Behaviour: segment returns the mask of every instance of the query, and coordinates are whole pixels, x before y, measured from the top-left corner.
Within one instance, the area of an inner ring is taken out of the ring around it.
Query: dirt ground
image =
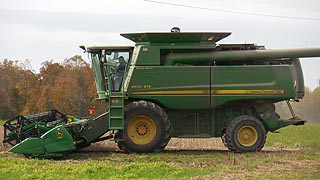
[[[165,150],[227,150],[223,144],[220,138],[209,138],[203,139],[199,138],[195,139],[183,138],[172,138],[167,146]],[[120,151],[117,145],[114,141],[107,140],[105,141],[95,143],[88,147],[81,150],[82,151],[107,151],[105,150],[112,151]],[[10,149],[12,147],[8,144],[4,143],[2,143],[4,137],[3,136],[3,128],[1,125],[0,130],[0,151],[6,151]]]
[[[170,142],[168,144],[165,149],[165,151],[198,151],[219,152],[229,152],[229,151],[223,144],[220,138],[171,138]],[[94,143],[88,147],[79,150],[79,153],[84,152],[93,152],[91,153],[98,152],[119,152],[121,151],[118,147],[116,143],[113,141],[108,140],[100,142]],[[4,152],[9,150],[12,146],[6,143],[2,143],[3,139],[3,128],[1,125],[0,130],[0,152]],[[289,151],[287,152],[294,151],[299,151],[299,149],[286,149],[282,148],[280,149],[269,147],[264,147],[263,151],[266,152],[275,152],[282,151],[280,152]],[[15,155],[11,154],[9,156],[18,156],[20,155]]]

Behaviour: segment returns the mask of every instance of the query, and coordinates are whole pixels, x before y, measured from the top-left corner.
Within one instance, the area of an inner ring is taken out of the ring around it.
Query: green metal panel
[[[69,133],[62,125],[58,125],[50,130],[44,134],[39,138],[28,138],[26,139],[9,150],[11,152],[25,154],[45,156],[47,156],[53,155],[49,153],[55,153],[71,151],[76,149],[73,143],[73,141],[72,137]]]
[[[75,150],[76,148],[73,143],[73,141],[72,137],[69,133],[62,125],[58,125],[58,126],[45,133],[45,134],[40,137],[42,147],[47,151],[45,152],[52,153],[63,152]]]
[[[297,58],[295,59],[294,59],[291,73],[292,73],[293,82],[295,82],[296,88],[296,99],[302,99],[304,95],[304,80],[302,68],[300,62],[301,61]]]
[[[210,109],[209,86],[210,82],[209,77],[210,79],[209,73],[210,67],[202,66],[195,67],[183,66],[166,67],[162,66],[144,66],[140,67],[135,67],[129,86],[128,91],[128,97],[135,99],[143,99],[152,101],[157,102],[165,107],[172,109]]]
[[[160,64],[160,51],[159,47],[149,46],[141,46],[141,48],[136,65],[153,66],[159,66]]]
[[[85,127],[80,133],[80,137],[84,138],[88,144],[89,143],[90,143],[104,134],[109,130],[109,113],[104,113],[93,119],[85,121],[84,124],[81,125]]]
[[[293,98],[295,97],[294,83],[292,79],[290,70],[291,66],[287,65],[288,66],[282,65],[284,66],[215,66],[211,68],[211,108],[215,108],[220,106],[231,101],[263,99],[270,99],[281,100]]]
[[[95,82],[97,90],[99,100],[100,99],[105,99],[106,97],[106,92],[104,86],[103,88],[104,82],[104,76],[102,76],[101,67],[98,54],[91,54],[92,64],[93,69],[95,76]]]
[[[184,33],[129,33],[121,34],[121,36],[125,37],[137,43],[138,44],[146,43],[155,44],[168,43],[166,44],[176,43],[181,44],[185,44],[198,43],[196,44],[205,43],[214,43],[230,35],[232,33],[228,32],[203,32],[195,33],[191,32],[188,32]]]
[[[24,154],[44,154],[45,152],[42,145],[41,144],[41,140],[38,138],[28,138],[23,141],[19,143],[10,149],[9,152]]]

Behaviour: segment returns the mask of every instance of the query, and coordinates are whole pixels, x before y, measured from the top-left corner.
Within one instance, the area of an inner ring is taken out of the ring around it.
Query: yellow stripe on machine
[[[206,90],[173,90],[171,91],[144,91],[134,92],[131,94],[136,95],[211,95],[209,94],[216,95],[268,95],[283,94],[286,92],[283,90],[210,90],[212,91]]]
[[[269,95],[278,94],[283,94],[286,92],[283,90],[213,90],[212,89],[211,94],[218,95],[254,95],[267,94],[265,95],[271,94]]]
[[[134,95],[207,95],[211,92],[208,90],[174,90],[172,91],[150,91],[136,92],[131,93]]]

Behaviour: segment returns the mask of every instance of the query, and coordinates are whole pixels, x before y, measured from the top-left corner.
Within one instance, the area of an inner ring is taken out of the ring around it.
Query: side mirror
[[[86,51],[86,47],[83,45],[78,46],[85,51],[84,52],[85,54]]]

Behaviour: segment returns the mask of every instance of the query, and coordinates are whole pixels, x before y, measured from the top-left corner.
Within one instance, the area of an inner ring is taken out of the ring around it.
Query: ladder
[[[110,93],[109,96],[109,129],[116,130],[123,130],[124,126],[124,103],[123,92],[108,92]]]

